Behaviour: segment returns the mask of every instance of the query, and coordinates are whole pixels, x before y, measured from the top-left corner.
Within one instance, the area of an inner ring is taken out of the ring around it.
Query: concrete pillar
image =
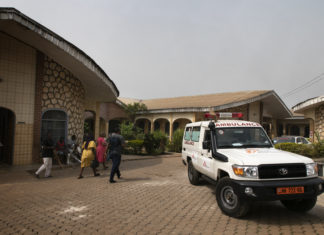
[[[145,119],[144,126],[144,132],[146,135],[149,131],[148,132],[149,126],[149,121]]]
[[[169,132],[169,140],[171,141],[173,137],[173,115],[171,112],[169,119],[168,120],[170,124],[169,127],[170,125]]]
[[[155,132],[154,131],[154,122],[152,118],[151,123],[151,133]]]
[[[96,112],[95,118],[94,122],[95,120],[95,131],[94,136],[96,140],[98,138],[100,133],[99,134],[100,130],[100,102],[97,102],[96,104],[96,108],[95,112]]]
[[[315,129],[313,128],[315,128],[314,121],[313,119],[309,119],[309,127],[310,125],[309,129],[310,131],[309,136],[312,142],[317,141],[314,137],[314,133]]]
[[[283,123],[283,135],[287,135],[287,127],[286,123]]]
[[[276,119],[272,119],[271,126],[272,127],[271,130],[271,138],[274,139],[272,138],[277,137],[277,120]]]
[[[109,133],[109,121],[110,120],[106,121],[106,127],[105,134],[106,132],[106,137],[108,137]]]
[[[160,132],[161,130],[164,134],[165,132],[165,120],[160,120]]]
[[[305,125],[299,125],[300,135],[300,136],[304,136],[305,134]]]
[[[169,139],[171,142],[173,135],[173,122],[170,121],[169,135]]]

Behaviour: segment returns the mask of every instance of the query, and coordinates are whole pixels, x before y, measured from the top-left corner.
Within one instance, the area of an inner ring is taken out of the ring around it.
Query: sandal
[[[82,179],[83,177],[84,176],[80,176],[76,179]]]

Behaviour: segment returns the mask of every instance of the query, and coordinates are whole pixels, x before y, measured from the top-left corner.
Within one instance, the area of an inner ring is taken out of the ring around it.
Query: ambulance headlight
[[[316,163],[309,163],[311,164],[306,164],[306,168],[307,176],[317,176],[318,174],[318,168]]]
[[[241,177],[252,178],[258,178],[258,167],[256,166],[246,166],[234,165],[232,166],[234,174]]]

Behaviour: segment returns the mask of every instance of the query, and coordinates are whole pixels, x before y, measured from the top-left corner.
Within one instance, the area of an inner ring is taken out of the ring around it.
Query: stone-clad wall
[[[324,105],[321,105],[315,109],[315,132],[317,132],[319,133],[322,140],[324,139]]]
[[[44,70],[42,98],[42,110],[43,112],[49,109],[58,109],[63,110],[67,113],[68,117],[68,136],[76,135],[79,141],[81,141],[83,136],[84,120],[84,109],[85,91],[80,81],[71,73],[69,71],[53,60],[45,56],[44,66]]]

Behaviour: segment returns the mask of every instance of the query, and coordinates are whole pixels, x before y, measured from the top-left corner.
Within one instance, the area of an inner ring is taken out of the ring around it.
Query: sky
[[[318,0],[167,0],[59,0],[52,1],[37,0],[0,0],[0,7],[13,7],[56,33],[88,54],[108,75],[118,87],[121,97],[144,99],[184,96],[251,90],[275,90],[289,108],[304,100],[324,94],[324,1]]]

